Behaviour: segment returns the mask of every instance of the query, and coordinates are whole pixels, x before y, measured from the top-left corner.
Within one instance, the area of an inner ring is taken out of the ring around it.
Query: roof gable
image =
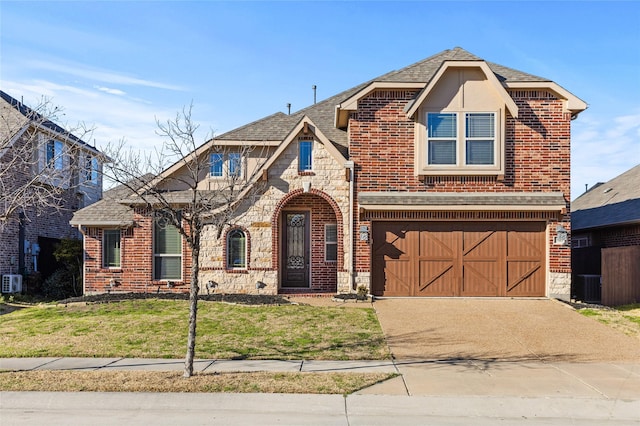
[[[40,129],[51,133],[55,136],[78,145],[95,153],[100,153],[95,147],[87,143],[60,126],[6,93],[0,90],[0,98],[4,104],[2,107],[3,114],[3,120],[10,120],[11,127],[14,131],[14,135],[2,135],[3,140],[5,137],[16,140],[15,136],[23,132],[30,126],[34,126]],[[3,133],[6,129],[0,129]],[[4,117],[5,113],[9,117]]]
[[[436,73],[427,85],[413,102],[408,104],[407,115],[412,118],[418,109],[449,70],[455,68],[476,68],[481,70],[490,86],[504,103],[506,108],[512,116],[517,118],[518,114],[518,108],[515,103],[498,80],[498,78],[484,61],[444,61]]]

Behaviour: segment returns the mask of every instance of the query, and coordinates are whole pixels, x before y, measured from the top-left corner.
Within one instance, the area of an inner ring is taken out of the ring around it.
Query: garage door
[[[545,224],[541,222],[383,222],[373,222],[372,270],[372,291],[374,295],[384,296],[545,296]]]

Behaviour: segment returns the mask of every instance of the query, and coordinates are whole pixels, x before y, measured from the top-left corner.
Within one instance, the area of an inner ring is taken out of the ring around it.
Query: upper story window
[[[242,177],[242,157],[240,153],[229,153],[229,177]]]
[[[213,177],[223,177],[224,154],[220,153],[210,153],[210,175]]]
[[[227,268],[236,268],[243,269],[247,267],[247,261],[246,263],[247,253],[246,234],[240,229],[232,229],[227,235]]]
[[[432,174],[441,175],[485,175],[489,174],[498,175],[504,174],[503,155],[504,143],[501,139],[500,113],[492,111],[481,112],[459,111],[439,111],[435,112],[426,112],[424,116],[424,132],[417,132],[423,142],[418,142],[417,174],[428,175]]]
[[[243,159],[241,153],[229,153],[225,155],[224,153],[210,153],[210,177],[230,177],[235,178],[242,177],[243,171]]]
[[[83,170],[84,176],[84,180],[91,183],[96,184],[98,183],[99,171],[99,162],[97,158],[90,155],[86,155]]]
[[[303,140],[298,142],[298,151],[299,171],[312,171],[312,160],[313,140]]]
[[[427,166],[434,166],[446,165],[453,166],[495,165],[496,151],[496,137],[495,112],[485,113],[427,113]]]
[[[64,166],[63,149],[63,143],[59,141],[55,140],[48,140],[46,144],[46,167],[58,170],[62,170]]]
[[[114,230],[103,230],[103,268],[119,268],[121,265],[121,251],[120,247],[121,241],[121,231],[118,229]]]

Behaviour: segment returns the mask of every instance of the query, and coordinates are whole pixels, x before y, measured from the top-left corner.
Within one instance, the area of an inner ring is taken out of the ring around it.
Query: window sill
[[[234,274],[246,274],[248,273],[248,269],[246,268],[225,268],[225,272],[227,273]]]
[[[417,175],[420,177],[437,176],[487,176],[504,177],[504,170],[493,166],[489,166],[490,168],[461,167],[453,168],[424,168],[418,171]]]
[[[301,176],[315,176],[315,172],[313,171],[308,170],[306,171],[298,171],[298,175]]]

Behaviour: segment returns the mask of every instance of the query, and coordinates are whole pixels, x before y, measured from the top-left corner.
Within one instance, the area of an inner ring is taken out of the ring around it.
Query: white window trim
[[[224,169],[225,157],[224,153],[220,153],[214,152],[209,154],[209,176],[210,178],[219,179],[224,177]],[[212,167],[213,165],[212,158],[214,155],[218,155],[222,156],[221,165],[221,175],[216,175],[212,174]]]
[[[582,248],[591,247],[593,246],[592,241],[591,234],[584,234],[576,237],[572,236],[571,243],[572,241],[572,248]]]
[[[83,169],[84,178],[84,182],[95,185],[98,185],[99,181],[100,170],[100,166],[99,161],[97,157],[90,154],[85,154],[85,163]]]
[[[104,229],[102,239],[102,265],[101,265],[103,269],[108,269],[117,270],[122,269],[122,258],[123,260],[122,251],[122,230],[118,229]],[[105,235],[106,231],[119,231],[119,242],[120,246],[119,255],[118,266],[110,266],[105,264],[106,242]]]
[[[460,175],[473,176],[477,175],[500,176],[505,174],[505,116],[504,109],[492,110],[470,110],[445,108],[441,109],[423,108],[418,115],[419,119],[415,124],[415,145],[414,168],[415,176],[445,176]],[[427,117],[429,113],[456,113],[457,134],[456,141],[456,165],[428,165],[428,146]],[[495,121],[494,164],[490,165],[466,165],[466,134],[465,130],[467,113],[493,113]]]
[[[209,156],[209,168],[208,177],[211,179],[244,179],[246,171],[247,164],[246,160],[246,156],[239,152],[237,153],[232,152],[228,153],[218,153],[222,155],[222,171],[221,175],[217,176],[211,173],[211,155],[215,154],[217,153],[211,153]],[[230,158],[232,154],[236,154],[240,155],[240,166],[241,168],[239,176],[233,176],[231,173],[231,158]]]
[[[337,223],[328,223],[324,225],[324,261],[327,263],[334,263],[338,261],[338,228]],[[330,226],[334,226],[336,229],[336,240],[334,241],[327,241],[327,227]],[[336,258],[335,260],[331,260],[327,259],[327,247],[330,245],[335,245],[336,247]]]
[[[66,143],[47,134],[39,132],[37,142],[37,147],[34,151],[35,166],[33,171],[36,173],[38,181],[45,184],[55,186],[66,190],[70,186],[72,175],[70,168],[70,151],[69,147]],[[52,163],[47,162],[48,146],[50,141],[54,141],[54,155]],[[56,144],[61,147],[60,152],[55,149]]]
[[[312,139],[307,140],[303,139],[302,140],[298,140],[298,171],[301,172],[308,172],[313,171],[313,167],[314,161],[313,157],[314,145],[314,140]],[[301,144],[304,143],[308,143],[311,145],[310,156],[310,167],[308,168],[302,168],[301,157]]]

